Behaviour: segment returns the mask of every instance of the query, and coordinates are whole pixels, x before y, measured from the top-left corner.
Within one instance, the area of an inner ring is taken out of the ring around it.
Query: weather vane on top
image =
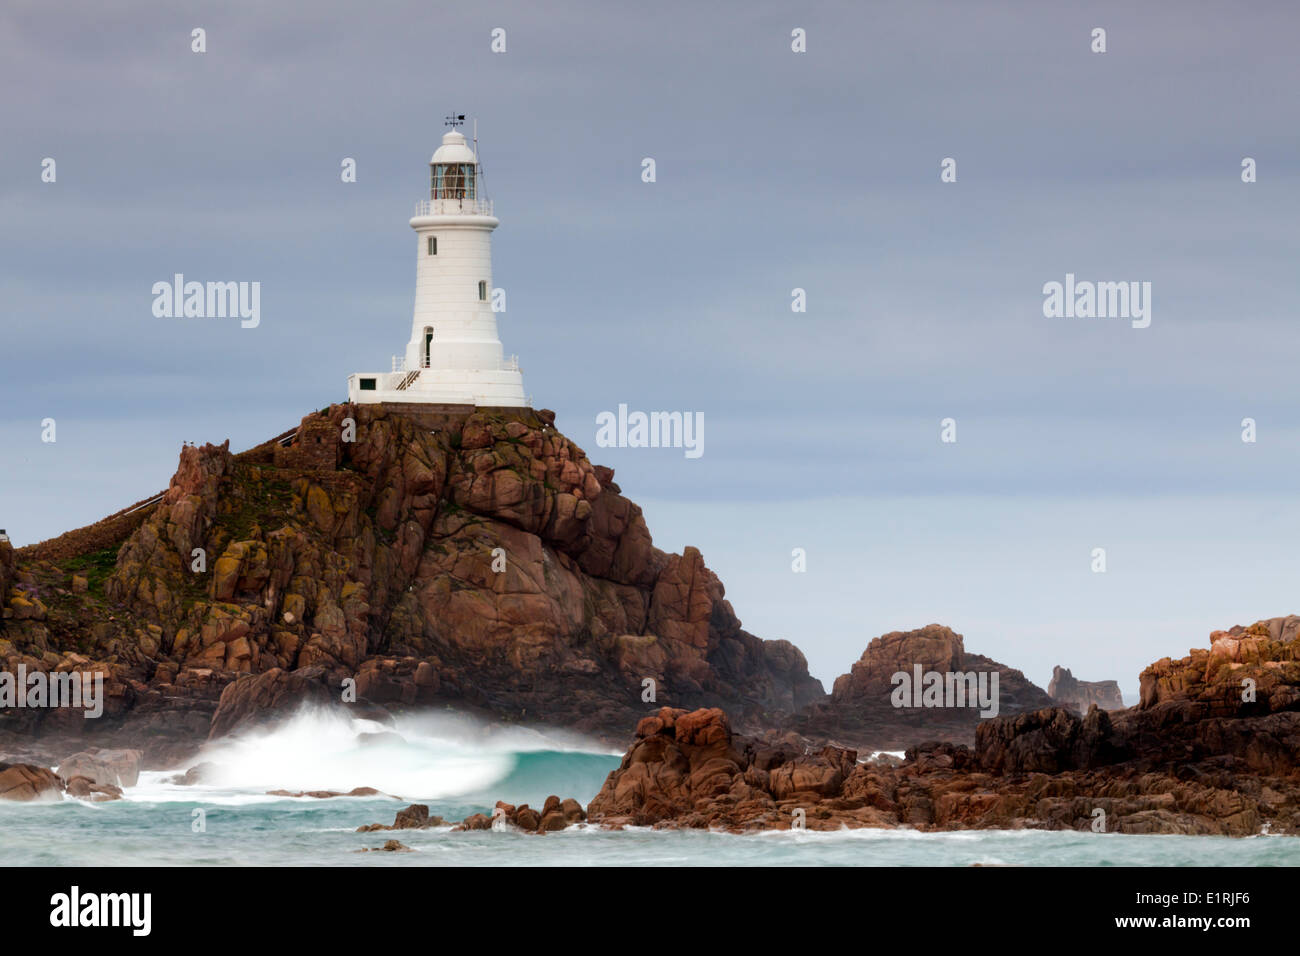
[[[463,124],[465,120],[465,114],[451,114],[446,117],[444,125],[452,127],[453,129]]]

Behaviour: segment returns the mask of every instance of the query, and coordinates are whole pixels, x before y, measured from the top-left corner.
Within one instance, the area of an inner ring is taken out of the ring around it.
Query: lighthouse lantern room
[[[350,403],[428,403],[504,407],[528,406],[517,358],[505,359],[498,335],[492,298],[491,233],[499,224],[490,201],[483,196],[482,171],[475,151],[457,127],[464,117],[453,116],[438,148],[430,160],[430,198],[419,202],[409,224],[416,234],[416,286],[411,336],[402,357],[394,356],[391,372],[355,373],[347,379]]]

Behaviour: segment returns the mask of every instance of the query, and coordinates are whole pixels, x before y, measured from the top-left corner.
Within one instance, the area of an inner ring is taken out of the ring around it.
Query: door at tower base
[[[357,404],[400,403],[421,403],[467,405],[498,407],[530,407],[530,402],[524,393],[521,372],[512,368],[497,371],[475,370],[450,370],[425,368],[414,372],[355,373],[348,378],[348,401]]]

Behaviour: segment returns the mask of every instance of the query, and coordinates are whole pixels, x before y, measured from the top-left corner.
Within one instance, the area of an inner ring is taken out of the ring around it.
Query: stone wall
[[[161,492],[127,507],[91,525],[69,531],[57,537],[17,549],[17,557],[26,562],[50,561],[55,563],[117,546],[135,532],[156,507]]]
[[[340,458],[341,429],[326,417],[305,419],[293,443],[288,446],[277,446],[274,450],[274,463],[276,468],[302,469],[318,471],[331,471],[337,468]]]

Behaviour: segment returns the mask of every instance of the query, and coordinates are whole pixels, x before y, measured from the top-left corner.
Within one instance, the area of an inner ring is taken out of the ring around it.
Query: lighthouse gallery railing
[[[440,198],[419,201],[416,205],[415,216],[460,214],[493,216],[493,202],[488,199],[458,198]]]
[[[391,371],[395,374],[411,371],[408,367],[404,356],[392,356]],[[511,355],[501,363],[499,371],[521,371],[517,355]],[[420,363],[419,370],[427,369],[432,367],[427,360]]]

